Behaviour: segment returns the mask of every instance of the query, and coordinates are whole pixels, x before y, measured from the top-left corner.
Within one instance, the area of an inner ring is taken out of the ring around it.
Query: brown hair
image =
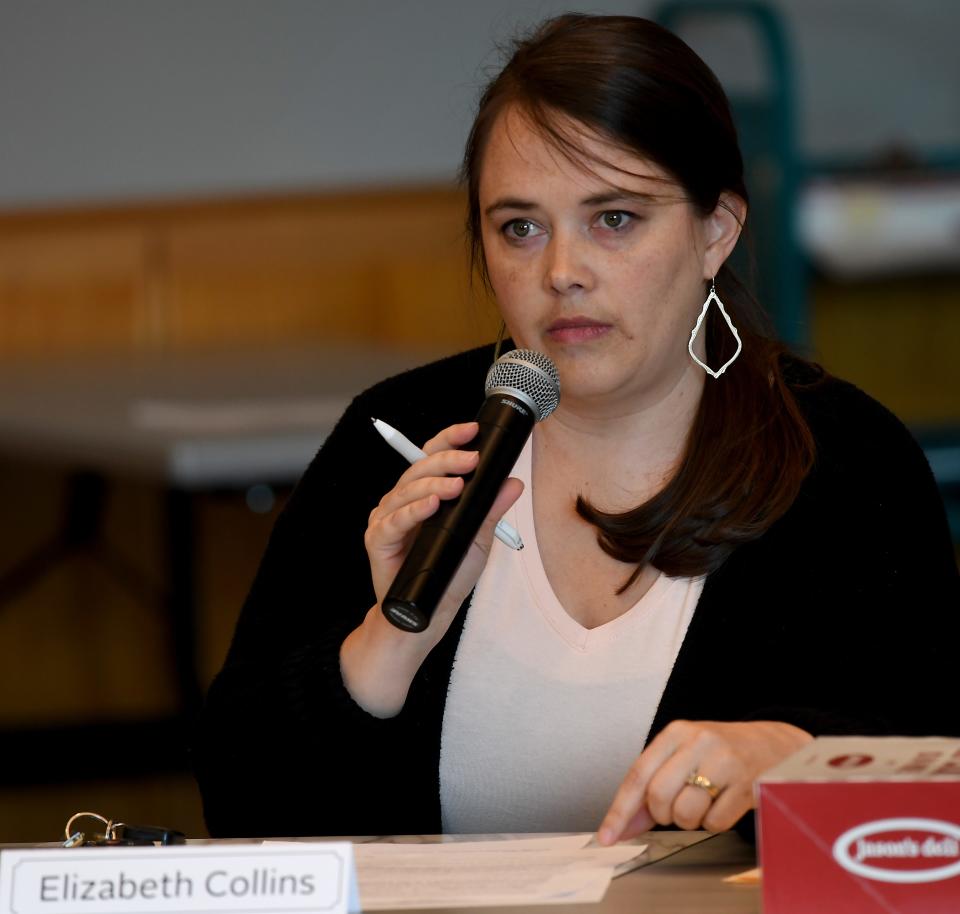
[[[514,43],[508,65],[485,87],[467,145],[461,173],[469,195],[467,226],[472,265],[490,287],[482,245],[479,182],[484,150],[494,122],[507,107],[517,107],[564,155],[587,159],[563,124],[571,119],[665,169],[702,216],[713,212],[725,191],[748,201],[739,144],[726,96],[713,73],[683,41],[654,23],[640,18],[567,14],[545,22],[529,36]],[[744,347],[736,363],[719,379],[707,379],[680,466],[665,488],[647,502],[623,513],[605,513],[578,496],[577,513],[597,527],[599,545],[611,556],[637,566],[621,590],[627,589],[648,562],[669,575],[697,575],[716,570],[737,545],[760,537],[793,503],[816,455],[813,438],[784,374],[791,359],[809,381],[819,378],[823,371],[790,355],[773,336],[769,319],[726,264],[715,277],[717,291],[740,334]],[[715,307],[709,313],[705,328],[708,364],[722,365],[731,357],[736,346]]]

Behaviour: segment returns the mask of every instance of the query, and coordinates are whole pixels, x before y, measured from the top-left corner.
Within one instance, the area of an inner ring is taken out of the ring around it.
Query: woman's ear
[[[734,193],[725,193],[721,195],[715,210],[705,218],[705,236],[707,244],[704,253],[704,279],[709,280],[716,276],[725,261],[733,250],[742,230],[747,214],[747,206],[745,201]]]

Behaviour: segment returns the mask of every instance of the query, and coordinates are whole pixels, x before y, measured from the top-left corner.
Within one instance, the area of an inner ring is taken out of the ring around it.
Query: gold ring
[[[714,801],[720,793],[722,789],[705,776],[694,770],[688,776],[686,780],[686,784],[705,790]]]

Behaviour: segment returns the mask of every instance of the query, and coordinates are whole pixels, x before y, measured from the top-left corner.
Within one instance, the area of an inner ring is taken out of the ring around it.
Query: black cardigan
[[[279,519],[241,616],[224,668],[211,687],[197,739],[196,765],[208,826],[214,836],[436,833],[440,830],[439,762],[442,709],[465,612],[422,666],[400,715],[385,721],[368,715],[354,703],[341,682],[339,645],[375,602],[362,540],[369,513],[407,465],[377,436],[370,417],[382,418],[419,443],[451,424],[474,417],[492,354],[486,346],[381,382],[355,399],[311,464]],[[960,735],[956,663],[960,634],[960,581],[937,488],[922,452],[895,416],[850,384],[829,379],[795,393],[817,440],[817,462],[793,506],[764,536],[735,550],[720,569],[709,575],[654,720],[651,737],[673,719],[788,721],[815,733]]]

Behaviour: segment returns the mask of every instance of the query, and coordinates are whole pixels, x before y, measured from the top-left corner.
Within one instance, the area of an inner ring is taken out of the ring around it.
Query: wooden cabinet
[[[0,214],[0,355],[51,355],[64,352],[260,345],[338,340],[434,344],[462,348],[493,338],[498,327],[494,312],[479,283],[472,291],[467,277],[463,194],[454,188],[435,188],[131,206],[97,210]]]

